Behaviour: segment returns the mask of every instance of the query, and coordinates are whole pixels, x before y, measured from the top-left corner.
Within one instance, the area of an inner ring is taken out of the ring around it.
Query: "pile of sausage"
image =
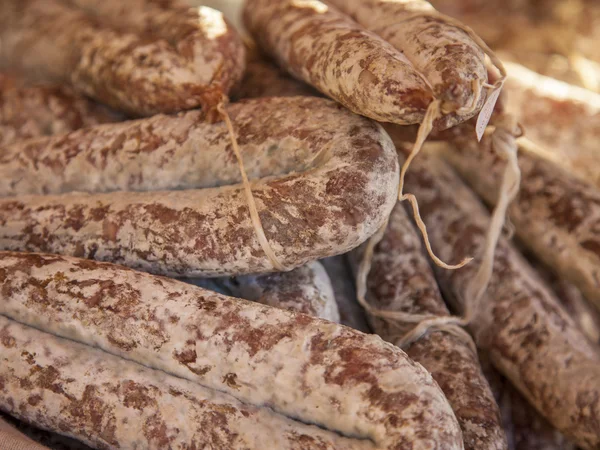
[[[62,449],[517,450],[600,449],[600,156],[600,94],[548,77],[550,71],[521,67],[511,47],[519,27],[502,21],[555,23],[541,15],[534,0],[511,1],[511,15],[490,20],[495,1],[456,0],[246,0],[231,19],[209,6],[191,6],[188,0],[3,0],[0,4],[0,449]],[[495,252],[487,287],[469,324],[426,325],[465,314],[471,302],[470,286],[483,259],[491,213],[497,203],[507,161],[498,148],[498,132],[510,120],[519,121],[518,152],[522,180]],[[403,189],[415,195],[432,250],[444,261],[474,260],[455,271],[433,264],[408,208],[397,200],[401,172],[417,130],[430,120],[431,135],[403,179]],[[574,29],[579,56],[600,65],[597,48],[583,45],[598,29]],[[476,33],[444,12],[465,20],[507,55],[507,70]],[[600,16],[600,6],[582,0],[579,5],[591,20]],[[535,48],[537,58],[552,57],[547,49]],[[366,261],[370,268],[363,286],[359,280]]]

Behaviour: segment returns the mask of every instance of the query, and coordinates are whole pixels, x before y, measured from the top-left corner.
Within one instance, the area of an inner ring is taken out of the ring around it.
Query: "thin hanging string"
[[[492,137],[492,144],[495,151],[507,158],[507,163],[500,188],[499,197],[493,212],[489,227],[487,231],[482,261],[477,273],[470,281],[465,291],[466,299],[464,315],[465,321],[468,324],[481,308],[481,301],[492,275],[495,252],[501,235],[506,215],[511,202],[516,196],[519,190],[521,175],[517,156],[518,148],[515,135],[517,126],[513,117],[505,118],[508,126],[497,127]]]
[[[412,161],[420,151],[426,139],[433,127],[433,123],[440,114],[440,100],[435,100],[429,105],[424,118],[419,128],[415,142],[410,152],[402,166],[400,174],[398,200],[402,202],[406,200],[411,204],[413,212],[413,216],[422,235],[428,253],[436,265],[451,270],[457,269],[470,262],[473,258],[466,258],[457,264],[451,265],[444,262],[434,254],[429,239],[425,224],[420,215],[417,199],[413,194],[407,194],[403,193],[406,173]]]
[[[368,313],[393,323],[395,321],[402,323],[416,323],[415,327],[395,340],[396,345],[405,348],[430,332],[435,331],[445,331],[460,338],[475,351],[473,341],[463,328],[470,324],[481,308],[483,295],[491,279],[496,248],[504,226],[504,222],[510,204],[518,193],[520,182],[520,172],[517,155],[518,147],[516,143],[517,127],[514,118],[508,117],[506,127],[497,127],[492,136],[492,143],[495,151],[507,158],[507,165],[504,171],[498,199],[486,235],[482,260],[477,272],[466,287],[463,316],[439,316],[380,310],[369,305],[366,299],[368,273],[370,272],[375,247],[382,239],[387,227],[387,223],[367,242],[357,275],[357,298],[359,302]]]
[[[444,331],[457,337],[476,353],[476,347],[470,335],[462,327],[462,318],[454,316],[439,316],[428,314],[417,314],[398,311],[392,311],[379,309],[372,306],[366,301],[367,283],[367,278],[371,269],[375,246],[382,240],[388,225],[387,221],[365,244],[363,255],[359,264],[356,280],[358,302],[370,315],[384,320],[394,327],[406,323],[417,324],[409,332],[398,336],[390,336],[389,340],[399,347],[404,349],[431,331]]]
[[[500,193],[500,197],[487,233],[483,258],[480,268],[468,287],[468,300],[464,317],[423,315],[381,310],[373,307],[366,302],[367,278],[371,268],[374,249],[381,240],[387,227],[387,221],[368,241],[357,273],[357,297],[360,304],[372,315],[386,320],[417,324],[413,329],[397,340],[397,345],[403,347],[411,344],[432,330],[446,331],[462,338],[475,351],[474,344],[470,336],[461,328],[468,324],[479,309],[481,299],[491,277],[495,249],[504,224],[507,208],[518,191],[520,180],[520,172],[516,156],[517,150],[514,135],[503,130],[495,138],[495,146],[508,157],[509,163],[505,171]],[[440,99],[434,99],[427,109],[425,116],[419,127],[415,142],[401,169],[400,175],[398,201],[408,200],[411,205],[415,221],[423,237],[427,252],[437,266],[450,270],[459,269],[474,259],[469,256],[456,265],[450,265],[440,260],[432,250],[425,223],[421,218],[416,197],[412,194],[404,194],[405,175],[412,161],[420,151],[425,141],[431,132],[435,120],[443,113],[469,114],[477,108],[484,88],[496,91],[502,88],[508,74],[500,60],[484,41],[469,27],[452,18],[434,10],[423,13],[416,13],[402,20],[409,20],[415,17],[436,15],[465,32],[484,52],[500,72],[500,78],[492,85],[473,79],[473,90],[475,94],[471,103],[454,111],[443,111]]]
[[[235,132],[229,116],[225,109],[223,100],[217,106],[217,110],[225,122],[231,141],[233,150],[238,163],[248,208],[250,212],[251,220],[254,229],[259,243],[263,251],[273,267],[278,271],[287,271],[286,267],[279,261],[266,237],[251,188],[245,169],[239,148]]]

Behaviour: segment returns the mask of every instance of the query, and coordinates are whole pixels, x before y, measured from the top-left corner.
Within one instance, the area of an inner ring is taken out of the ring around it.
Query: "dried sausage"
[[[228,297],[174,280],[155,276],[112,264],[54,255],[2,252],[0,256],[0,314],[53,334],[99,347],[112,354],[140,363],[198,383],[206,388],[223,392],[252,405],[270,407],[266,410],[285,415],[355,439],[358,447],[389,449],[401,447],[407,443],[439,450],[463,448],[460,428],[442,392],[427,372],[397,348],[372,335],[367,335],[343,326],[305,315]],[[18,343],[7,358],[27,376],[31,367],[20,354],[24,348],[41,355],[56,347],[44,338],[38,338],[34,348]],[[93,370],[77,390],[83,392],[87,383],[93,383],[92,398],[103,398],[130,374],[117,370],[118,377],[105,388],[100,389],[109,372],[103,376]],[[2,384],[4,392],[21,391],[16,385],[22,377],[17,375]],[[82,380],[81,365],[75,373],[60,373],[61,380],[71,377]],[[88,349],[80,354],[95,360],[99,354]],[[62,415],[50,410],[48,416],[59,422]],[[62,366],[52,359],[46,362],[60,371]],[[136,427],[130,425],[126,428],[143,439]],[[57,390],[56,396],[64,403],[69,399]],[[90,367],[105,367],[102,363],[87,361]],[[10,370],[3,363],[1,376],[6,377]],[[169,417],[169,427],[183,427]],[[77,364],[76,358],[68,357],[67,363]],[[157,385],[138,379],[140,385]],[[159,388],[167,395],[169,385]],[[265,437],[265,433],[257,430],[255,436]],[[10,334],[0,342],[11,342]],[[168,397],[163,401],[179,404]],[[175,378],[168,383],[185,382]],[[16,412],[21,401],[14,401]],[[231,432],[244,438],[246,433]],[[290,435],[277,432],[284,439]]]
[[[166,275],[191,277],[270,272],[275,268],[260,246],[248,212],[239,172],[232,155],[229,136],[223,123],[208,124],[199,110],[175,116],[165,116],[83,129],[63,136],[33,141],[1,150],[0,162],[0,191],[2,195],[56,193],[74,190],[80,191],[61,195],[19,195],[0,199],[0,248],[51,252],[107,260]],[[267,239],[279,259],[290,269],[316,259],[346,252],[366,240],[385,220],[395,201],[398,178],[398,161],[392,142],[379,125],[349,112],[327,99],[295,97],[255,99],[230,105],[227,110],[234,123],[252,187]]]

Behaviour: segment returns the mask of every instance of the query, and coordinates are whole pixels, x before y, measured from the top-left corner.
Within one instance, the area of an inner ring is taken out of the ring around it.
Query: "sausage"
[[[287,310],[299,312],[334,322],[340,322],[340,316],[330,279],[322,265],[314,261],[291,271],[262,275],[250,275],[235,277],[213,278],[199,278],[187,280],[192,284],[230,296],[236,297]]]
[[[56,85],[38,85],[24,86],[19,84],[17,80],[9,80],[13,78],[0,73],[0,145],[7,145],[16,141],[32,138],[66,133],[80,128],[98,124],[118,121],[120,118],[118,114],[107,109],[74,92],[66,86]]]
[[[110,13],[104,9],[102,14],[94,8],[115,3],[87,1],[87,12],[60,0],[7,0],[0,3],[0,37],[3,43],[0,53],[0,69],[18,70],[40,80],[72,84],[76,90],[116,109],[138,117],[202,107],[210,112],[242,77],[244,66],[244,50],[240,38],[219,12],[203,7],[189,9],[174,5],[162,7],[158,2],[146,2],[145,8],[121,8]]]
[[[48,450],[48,448],[37,443],[7,423],[0,416],[0,447],[4,450]]]
[[[565,310],[570,314],[579,326],[581,331],[594,343],[600,344],[600,313],[589,304],[578,289],[573,285],[565,280],[548,271],[546,273],[549,278],[550,285],[556,294]]]
[[[600,220],[600,192],[595,187],[574,178],[554,164],[521,148],[519,163],[523,178],[519,196],[512,204],[509,211],[518,236],[529,250],[559,274],[577,286],[588,300],[600,308],[600,242],[598,235]],[[452,149],[443,153],[486,201],[492,204],[496,201],[497,184],[501,178],[504,164],[495,154],[489,136],[479,144],[459,134]]]
[[[3,363],[0,368],[0,376],[3,382],[0,392],[0,407],[21,419],[35,422],[41,427],[76,438],[97,449],[141,448],[151,450],[170,448],[211,448],[217,450],[240,448],[255,450],[270,448],[289,450],[300,448],[331,450],[341,448],[363,450],[375,448],[370,442],[345,438],[335,433],[276,414],[269,409],[241,403],[231,396],[112,355],[97,349],[28,327],[0,316],[0,326]]]
[[[583,334],[585,334],[591,342],[600,343],[600,312],[591,305],[584,297],[579,289],[546,266],[525,250],[524,253],[530,263],[540,277],[552,290],[563,307],[578,325]]]
[[[581,179],[600,188],[600,158],[595,144],[600,140],[600,95],[537,74],[519,65],[506,63],[509,76],[505,84],[505,106],[506,112],[513,114],[525,128],[527,138],[535,145],[535,149],[540,155],[556,162]]]
[[[481,366],[492,388],[497,402],[500,406],[504,426],[507,436],[509,450],[575,450],[576,446],[570,442],[538,413],[516,389],[511,385],[509,381],[494,369],[486,355],[480,354]]]
[[[478,347],[489,355],[494,366],[513,383],[530,403],[557,428],[584,449],[597,448],[600,444],[600,353],[586,338],[561,306],[550,290],[543,284],[523,258],[504,239],[500,239],[495,255],[492,278],[469,327]],[[439,159],[422,158],[407,176],[407,186],[420,197],[421,215],[428,228],[430,242],[442,258],[459,258],[465,255],[481,255],[490,218],[484,207],[453,171]],[[477,264],[470,264],[456,271],[435,270],[436,277],[446,298],[459,313],[465,309],[464,299],[470,281],[478,269]]]
[[[297,78],[307,83],[352,111],[379,121],[396,123],[403,125],[421,122],[433,97],[425,79],[414,68],[409,60],[400,52],[374,34],[369,32],[334,8],[320,1],[300,2],[292,0],[273,1],[267,0],[248,0],[243,11],[244,23],[260,47],[276,60],[279,65]]]
[[[396,449],[410,442],[415,448],[428,446],[434,450],[462,448],[460,428],[443,394],[427,372],[398,349],[377,337],[306,315],[227,297],[187,284],[110,264],[56,255],[3,252],[0,256],[0,314],[23,323],[68,339],[97,346],[105,351],[194,382],[195,386],[222,392],[251,405],[266,405],[270,414],[282,414],[356,440],[358,448]],[[8,360],[17,359],[24,347],[18,344],[16,355]],[[118,381],[128,376],[118,370]],[[127,426],[138,435],[137,427]],[[257,436],[265,436],[264,432],[257,430]],[[35,339],[38,345],[46,339]],[[278,430],[277,436],[287,436]]]
[[[437,121],[437,128],[448,128],[468,119],[481,110],[486,96],[482,92],[483,84],[488,82],[484,49],[479,46],[484,44],[470,33],[455,21],[438,13],[427,0],[400,1],[378,0],[327,0],[328,4],[334,5],[367,29],[373,32],[391,44],[410,60],[415,70],[425,78],[435,97],[441,101],[440,109],[444,116]]]
[[[507,445],[498,407],[470,343],[470,337],[440,330],[426,335],[404,348],[410,358],[424,366],[432,375],[446,396],[454,411],[462,430],[466,450],[506,449]],[[398,204],[393,210],[383,237],[374,250],[367,279],[366,300],[370,306],[380,311],[405,313],[413,318],[447,316],[449,312],[440,293],[419,236],[411,223],[402,205]],[[404,336],[416,326],[417,320],[388,319],[369,314],[373,330],[385,340],[400,345]],[[364,255],[364,245],[349,254],[356,274]]]
[[[360,331],[367,333],[371,332],[363,309],[358,302],[355,289],[353,276],[345,255],[338,255],[321,260],[322,263],[331,281],[340,316],[340,323]]]
[[[0,168],[1,195],[55,193],[73,190],[100,192],[116,190],[137,191],[160,189],[146,192],[71,193],[60,195],[21,195],[0,199],[0,249],[36,250],[113,261],[152,272],[179,277],[234,275],[274,271],[273,265],[261,248],[247,210],[247,203],[234,160],[224,124],[207,124],[199,110],[171,117],[159,116],[138,121],[88,128],[65,135],[2,149]],[[329,100],[297,97],[258,99],[230,105],[227,110],[234,123],[250,179],[256,179],[252,188],[267,239],[281,262],[290,269],[316,259],[348,251],[368,238],[384,221],[395,203],[399,164],[391,140],[377,124],[354,115]]]

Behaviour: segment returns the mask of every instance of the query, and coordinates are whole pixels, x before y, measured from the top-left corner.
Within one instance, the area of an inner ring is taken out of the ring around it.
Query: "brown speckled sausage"
[[[597,449],[600,445],[600,352],[579,330],[575,323],[561,307],[558,301],[523,258],[502,238],[497,248],[491,280],[482,301],[482,306],[471,322],[470,329],[478,346],[489,355],[492,362],[553,425],[585,449]],[[469,255],[480,257],[489,223],[489,215],[474,193],[470,191],[451,168],[438,159],[420,158],[407,177],[407,185],[419,197],[422,216],[428,228],[429,238],[435,251],[443,259],[459,259]],[[478,269],[478,264],[472,263],[456,271],[436,270],[436,276],[447,298],[459,312],[463,310],[466,287]]]
[[[235,275],[273,271],[273,266],[261,249],[252,226],[237,167],[224,124],[207,124],[198,110],[172,117],[159,116],[147,119],[84,129],[70,134],[1,150],[0,181],[2,194],[61,192],[71,190],[94,191],[162,189],[154,192],[81,193],[11,197],[0,199],[0,248],[53,252],[117,262],[153,272],[175,276]],[[348,251],[366,240],[383,222],[396,201],[398,162],[392,142],[377,124],[358,116],[325,99],[298,97],[257,99],[230,105],[227,110],[233,121],[267,239],[280,261],[291,269],[309,261]]]
[[[263,0],[249,0],[245,3],[244,16],[245,24],[260,46],[276,60],[278,64],[296,77],[308,83],[320,91],[355,112],[380,121],[402,124],[418,123],[422,120],[428,105],[432,100],[432,93],[425,80],[413,67],[411,63],[405,56],[379,37],[368,31],[334,8],[317,0],[283,0],[279,1]]]
[[[548,277],[548,282],[563,306],[579,326],[580,329],[593,343],[600,344],[600,312],[596,309],[585,299],[580,290],[566,280],[547,270],[545,273]]]
[[[0,74],[0,145],[5,145],[25,139],[66,133],[80,128],[119,120],[119,115],[105,108],[74,92],[66,86],[56,85],[39,85],[25,86],[9,81],[7,76]]]
[[[367,440],[349,439],[332,432],[276,414],[272,410],[242,403],[231,396],[112,355],[91,347],[39,331],[0,316],[0,345],[2,362],[0,369],[0,408],[23,420],[35,422],[37,426],[78,439],[99,450],[145,449],[149,450],[210,448],[216,450],[246,449],[255,450],[274,448],[285,450],[335,450],[339,449],[360,450],[375,450],[375,446]],[[230,383],[235,383],[235,378],[228,378]]]
[[[54,255],[2,252],[0,256],[0,313],[20,322],[71,339],[100,347],[108,352],[196,382],[205,387],[223,392],[252,405],[267,405],[274,411],[355,439],[364,447],[393,450],[411,445],[434,450],[462,449],[460,429],[444,395],[427,372],[408,358],[402,351],[376,337],[305,315],[228,297],[174,280],[155,276],[111,264]],[[19,359],[24,346],[18,345],[17,354],[8,359]],[[128,376],[118,371],[118,381]],[[38,338],[38,346],[48,341]],[[8,391],[17,390],[12,383]]]
[[[505,84],[505,111],[511,114],[525,127],[525,136],[537,146],[541,155],[556,162],[574,175],[600,188],[600,155],[597,144],[600,140],[600,94],[596,94],[532,72],[519,65],[506,63],[509,76]]]
[[[466,450],[505,450],[507,445],[498,407],[488,384],[481,370],[477,356],[463,337],[442,331],[429,333],[407,347],[406,352],[415,361],[423,365],[432,375],[447,397],[461,426]],[[446,317],[449,313],[439,291],[427,257],[422,247],[421,239],[409,219],[402,205],[398,204],[392,212],[386,232],[374,251],[371,268],[367,280],[366,300],[373,307],[381,310]],[[417,323],[390,321],[370,315],[370,320],[374,331],[387,341],[395,343]],[[360,247],[349,255],[356,270],[363,256],[364,248]]]
[[[500,407],[503,423],[507,437],[509,450],[575,450],[576,446],[567,440],[564,435],[557,430],[534,409],[527,401],[493,366],[485,354],[480,353],[481,366],[490,384],[497,402]]]
[[[292,311],[299,312],[334,322],[340,322],[340,316],[332,286],[326,271],[320,263],[315,261],[288,272],[281,272],[264,275],[250,275],[235,277],[182,279],[202,288],[213,290],[228,296],[236,297]]]
[[[553,291],[563,307],[579,326],[579,329],[594,343],[600,344],[600,312],[586,300],[579,289],[571,283],[558,275],[544,264],[531,255],[526,251],[522,251],[536,272],[541,278]]]
[[[543,262],[581,289],[586,298],[600,308],[600,192],[593,186],[578,180],[553,163],[521,148],[519,160],[522,176],[519,196],[512,204],[509,211],[517,234],[525,246]],[[492,147],[489,136],[479,144],[465,136],[458,136],[452,148],[444,154],[487,203],[493,204],[496,200],[497,190],[504,168],[504,164]]]
[[[216,105],[242,77],[244,65],[244,49],[237,33],[227,23],[220,12],[207,8],[164,7],[154,2],[127,14],[117,10],[107,15],[93,15],[59,0],[5,0],[0,3],[0,68],[19,70],[36,79],[70,83],[79,91],[101,102],[134,115],[150,115],[161,112],[174,112],[203,106],[209,109]]]
[[[331,4],[348,14],[367,29],[375,33],[398,49],[412,64],[416,71],[424,76],[436,97],[441,101],[441,109],[445,116],[435,124],[440,128],[447,128],[463,121],[476,114],[481,108],[485,99],[485,94],[479,95],[478,90],[488,80],[484,52],[472,39],[469,35],[436,11],[427,0],[396,1],[384,0],[326,0]],[[475,82],[480,84],[478,88],[473,87]],[[457,112],[462,107],[465,111]]]
[[[371,333],[364,310],[358,302],[356,292],[353,275],[347,259],[347,255],[338,255],[321,260],[322,263],[330,279],[340,314],[340,323],[366,333]]]

